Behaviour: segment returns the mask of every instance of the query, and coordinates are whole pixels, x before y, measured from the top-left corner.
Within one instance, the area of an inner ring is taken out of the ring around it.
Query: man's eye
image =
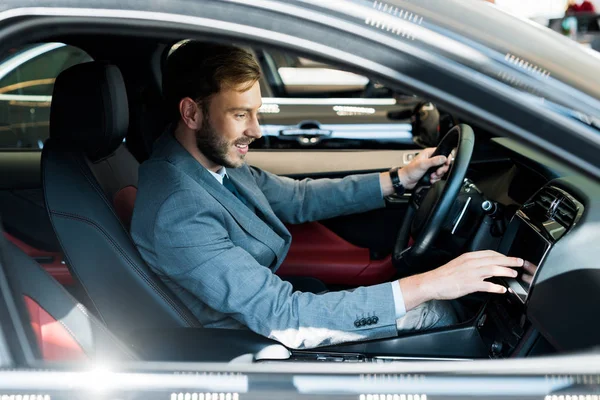
[[[244,113],[240,114],[236,114],[235,117],[241,119],[246,117],[247,113]]]

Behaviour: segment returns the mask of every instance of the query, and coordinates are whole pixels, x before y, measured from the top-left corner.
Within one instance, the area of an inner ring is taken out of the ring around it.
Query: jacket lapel
[[[276,266],[281,263],[287,252],[287,246],[291,240],[291,236],[285,227],[272,211],[263,193],[254,184],[254,179],[248,169],[243,167],[235,170],[226,170],[238,190],[247,200],[251,204],[264,215],[266,222],[261,219],[232,193],[215,179],[170,133],[166,131],[157,142],[157,147],[163,149],[158,155],[166,158],[193,179],[227,210],[241,227],[249,234],[269,247],[275,254],[277,258]],[[242,170],[247,170],[247,176]],[[277,234],[271,227],[276,228]]]
[[[262,219],[269,224],[271,228],[275,230],[279,235],[285,238],[289,237],[291,240],[291,235],[285,226],[281,221],[274,213],[265,196],[255,183],[254,177],[247,166],[235,169],[228,169],[227,173],[238,190],[249,202],[257,211],[261,213],[263,217]]]

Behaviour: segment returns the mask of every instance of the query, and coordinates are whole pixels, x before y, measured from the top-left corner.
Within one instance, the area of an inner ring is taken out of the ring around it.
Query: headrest
[[[64,147],[83,151],[91,161],[96,161],[113,153],[123,141],[127,133],[129,120],[128,102],[124,83],[120,70],[115,66],[100,62],[91,62],[76,65],[65,70],[58,76],[55,82],[51,104],[50,127],[50,138]]]

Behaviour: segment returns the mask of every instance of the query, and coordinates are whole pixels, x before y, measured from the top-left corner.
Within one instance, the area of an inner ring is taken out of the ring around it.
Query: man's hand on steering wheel
[[[448,172],[453,156],[447,157],[442,155],[433,157],[431,156],[437,148],[426,148],[421,151],[408,165],[398,170],[398,177],[405,189],[413,189],[416,185],[427,172],[431,168],[440,167],[431,174],[430,177],[432,184],[440,180]],[[394,190],[391,179],[390,174],[386,172],[380,175],[381,186],[383,190],[384,196],[393,195]]]
[[[449,169],[452,157],[447,157],[442,155],[431,157],[436,148],[426,148],[419,153],[408,165],[398,171],[398,174],[401,182],[406,189],[413,189],[419,181],[427,172],[431,168],[440,166],[435,172],[431,173],[430,178],[432,184],[440,180]]]

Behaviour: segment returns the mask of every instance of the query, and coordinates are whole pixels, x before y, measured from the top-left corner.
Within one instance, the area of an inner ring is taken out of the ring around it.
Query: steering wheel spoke
[[[412,197],[413,203],[413,205],[417,211],[420,207],[431,186],[429,185],[425,185],[421,186],[418,186],[414,189]]]
[[[451,209],[462,187],[473,152],[475,138],[472,128],[465,124],[461,124],[451,128],[441,141],[431,157],[442,155],[448,156],[454,151],[456,155],[447,175],[447,179],[432,185],[429,180],[431,174],[435,169],[428,171],[414,189],[412,197],[413,212],[403,220],[403,224],[399,232],[394,250],[393,259],[396,265],[420,265],[418,259],[424,255],[433,244]],[[414,239],[413,245],[407,250],[408,238],[412,231]]]

